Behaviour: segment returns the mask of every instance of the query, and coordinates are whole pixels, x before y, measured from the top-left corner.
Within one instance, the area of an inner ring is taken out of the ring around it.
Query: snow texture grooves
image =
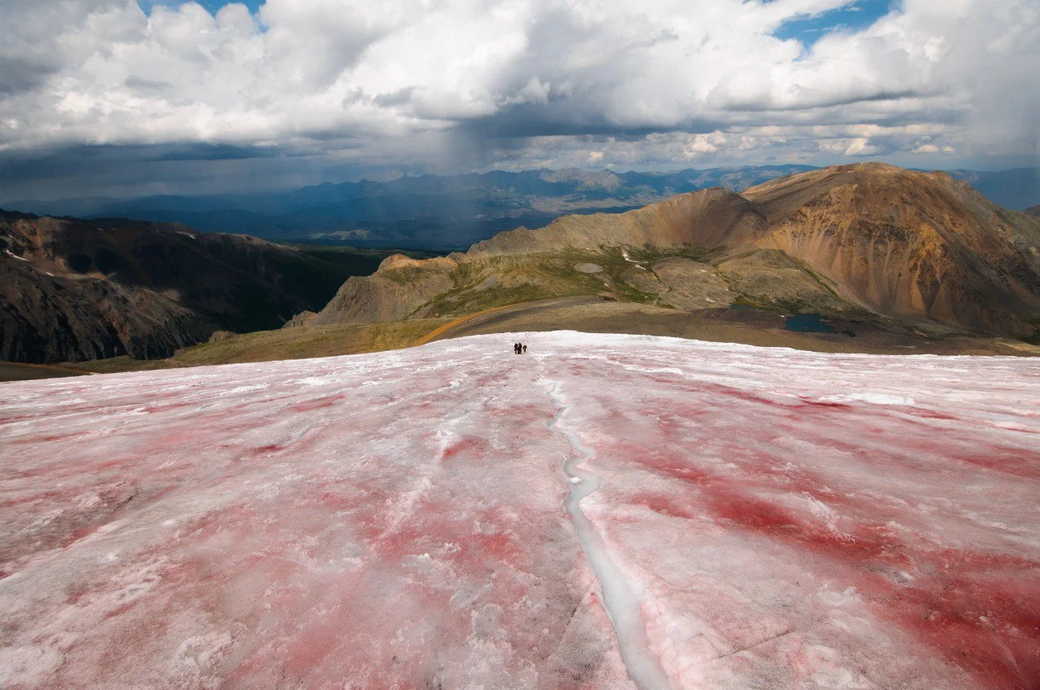
[[[614,629],[622,659],[632,681],[642,690],[668,690],[672,687],[657,659],[650,650],[644,622],[641,613],[641,591],[627,579],[612,558],[598,530],[581,509],[581,501],[599,489],[600,478],[582,466],[592,455],[575,432],[565,426],[564,421],[568,408],[566,400],[560,390],[560,384],[543,377],[539,379],[557,409],[549,427],[566,438],[573,451],[564,463],[563,470],[570,484],[566,507],[582,548],[599,583],[603,603]]]

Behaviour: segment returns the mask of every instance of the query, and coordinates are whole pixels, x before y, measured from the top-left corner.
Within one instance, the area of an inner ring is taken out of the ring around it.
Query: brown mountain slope
[[[1040,217],[1040,205],[1036,205],[1025,209],[1024,213],[1028,215],[1036,217]]]
[[[451,272],[458,264],[453,258],[441,257],[424,260],[415,260],[402,255],[393,255],[382,262],[379,272],[371,276],[349,278],[322,311],[308,322],[314,325],[379,321],[392,321],[406,318],[429,301],[453,288]]]
[[[739,195],[719,188],[686,194],[627,213],[566,216],[541,229],[507,231],[437,263],[386,261],[372,277],[350,279],[317,318],[322,323],[377,321],[415,316],[445,316],[513,302],[570,295],[605,295],[620,301],[640,301],[691,311],[744,303],[788,313],[871,314],[885,323],[895,319],[907,325],[1018,337],[1035,336],[1040,319],[1040,220],[997,207],[965,185],[941,173],[918,173],[880,164],[862,164],[808,172],[754,187]]]
[[[765,219],[754,206],[741,196],[721,188],[712,188],[678,196],[621,214],[600,214],[563,216],[544,228],[532,230],[524,228],[504,232],[472,246],[468,254],[510,254],[555,251],[562,248],[595,249],[605,246],[627,246],[653,248],[737,246],[755,239],[766,230]]]
[[[30,264],[4,255],[0,260],[0,359],[21,362],[55,362],[106,358],[128,353],[141,357],[168,356],[177,348],[198,342],[206,337],[213,328],[211,324],[169,298],[152,291],[125,287],[118,283],[102,279],[42,275]]]
[[[816,170],[751,188],[742,193],[768,218],[769,232],[754,243],[758,246],[778,249],[803,262],[838,285],[843,296],[880,313],[896,317],[926,318],[983,332],[1016,335],[1031,335],[1040,309],[1040,222],[999,208],[967,186],[942,173],[913,172],[877,163]]]
[[[0,212],[0,359],[27,362],[75,361],[127,354],[137,357],[169,356],[176,348],[201,341],[217,329],[249,331],[278,326],[297,311],[320,308],[345,278],[344,271],[289,248],[245,236],[194,233],[180,226],[120,220],[85,221]]]

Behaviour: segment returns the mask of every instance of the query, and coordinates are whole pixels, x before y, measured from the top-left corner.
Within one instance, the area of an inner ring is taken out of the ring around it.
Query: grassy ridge
[[[625,259],[620,248],[604,248],[601,252],[568,249],[542,254],[492,255],[468,258],[450,273],[454,287],[415,311],[415,316],[456,316],[495,307],[549,298],[589,295],[604,295],[620,301],[653,304],[659,301],[657,296],[640,290],[626,281],[622,275],[635,264]],[[638,261],[652,262],[671,257],[682,257],[704,262],[707,252],[690,247],[667,252],[629,249],[630,257]],[[413,276],[408,272],[420,270],[415,268],[404,268],[381,274],[405,285]],[[597,273],[585,273],[575,270],[575,265],[584,263],[595,264],[604,269]]]
[[[492,255],[469,257],[450,272],[453,287],[414,310],[412,317],[458,316],[491,308],[543,299],[578,296],[602,296],[621,302],[665,305],[668,299],[662,295],[648,292],[631,282],[632,268],[637,261],[654,277],[654,263],[670,258],[686,258],[712,268],[736,296],[736,303],[783,313],[814,313],[868,316],[865,312],[839,296],[832,285],[801,262],[792,260],[773,250],[754,250],[735,255],[692,247],[684,247],[669,251],[629,248],[627,260],[621,248],[605,248],[599,251],[567,249],[541,254]],[[415,280],[424,269],[417,267],[403,267],[379,274],[403,285]],[[574,269],[577,264],[595,264],[603,270],[593,273],[584,273]],[[787,287],[779,293],[775,292],[779,284]],[[783,257],[779,262],[773,254]]]

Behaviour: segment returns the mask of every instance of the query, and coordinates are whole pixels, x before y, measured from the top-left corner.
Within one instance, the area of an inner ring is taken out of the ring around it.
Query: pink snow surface
[[[619,688],[1040,688],[1040,362],[1015,358],[831,355],[661,338],[560,333],[482,336],[382,354],[3,384],[0,392],[0,687]],[[528,355],[512,355],[513,340],[528,342]]]

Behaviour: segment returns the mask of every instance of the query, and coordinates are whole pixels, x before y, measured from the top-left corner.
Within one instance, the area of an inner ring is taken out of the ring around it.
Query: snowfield
[[[480,336],[380,354],[26,382],[0,385],[0,687],[481,688],[1039,688],[1040,677],[1040,361],[1012,358],[832,355],[653,337],[561,333]],[[529,343],[528,355],[512,355],[514,339]]]

